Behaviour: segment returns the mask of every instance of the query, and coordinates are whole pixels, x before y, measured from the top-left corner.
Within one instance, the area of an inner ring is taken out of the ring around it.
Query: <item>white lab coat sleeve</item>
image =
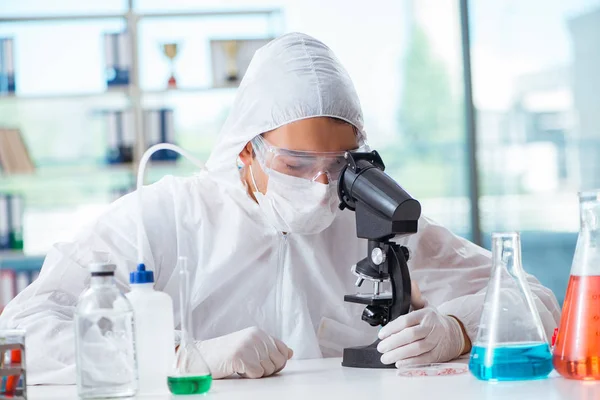
[[[112,204],[104,215],[95,223],[81,232],[76,241],[69,243],[57,243],[47,254],[39,278],[9,303],[0,317],[0,329],[24,329],[26,333],[26,356],[28,384],[75,384],[75,346],[74,315],[79,295],[86,289],[90,278],[88,264],[95,261],[105,261],[117,264],[116,278],[117,284],[122,291],[128,291],[128,274],[137,265],[136,240],[136,215],[137,200],[134,196],[128,195]],[[159,224],[161,216],[169,218],[172,207],[166,207],[160,202],[169,201],[160,193],[167,190],[164,182],[144,188],[146,198],[144,200],[146,209],[162,205],[160,214],[155,212],[151,219]],[[147,268],[155,268],[147,239],[145,239]],[[168,226],[163,225],[163,234],[168,237]],[[145,222],[150,223],[150,218],[144,211]],[[168,246],[167,239],[163,238],[163,244]]]
[[[417,282],[423,295],[444,314],[456,316],[464,325],[471,340],[475,341],[477,333],[488,281],[491,274],[491,253],[465,239],[458,237],[442,226],[423,216],[419,222],[419,233],[408,238],[405,243],[411,251],[411,257],[409,264],[412,279]],[[560,308],[553,292],[545,287],[532,275],[526,275],[547,336],[551,336],[560,319]]]

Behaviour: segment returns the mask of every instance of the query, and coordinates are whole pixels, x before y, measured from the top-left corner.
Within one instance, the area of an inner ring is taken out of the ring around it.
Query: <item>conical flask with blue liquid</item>
[[[492,256],[493,260],[492,271],[486,294],[477,337],[472,349],[469,366],[471,373],[478,379],[489,381],[507,381],[541,379],[547,377],[553,368],[551,350],[524,271],[522,267],[520,237],[518,233],[500,233],[492,235]]]

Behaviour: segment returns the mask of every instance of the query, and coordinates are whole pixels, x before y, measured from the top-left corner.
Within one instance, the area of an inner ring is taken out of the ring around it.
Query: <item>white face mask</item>
[[[338,210],[336,184],[324,184],[307,180],[307,179],[290,176],[273,170],[269,170],[269,179],[266,194],[262,194],[258,189],[253,175],[252,166],[250,166],[250,172],[255,191],[253,193],[262,211],[271,225],[281,232],[303,234],[313,234],[320,233],[332,224]]]

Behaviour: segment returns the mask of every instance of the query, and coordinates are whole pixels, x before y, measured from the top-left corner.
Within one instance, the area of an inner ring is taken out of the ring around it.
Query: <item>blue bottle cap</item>
[[[137,284],[154,283],[154,278],[153,271],[147,271],[144,264],[139,264],[136,271],[130,273],[130,284]]]

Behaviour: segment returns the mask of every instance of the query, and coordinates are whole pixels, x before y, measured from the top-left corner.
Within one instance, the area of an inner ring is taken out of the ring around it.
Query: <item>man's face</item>
[[[316,117],[292,122],[262,135],[271,145],[289,150],[321,152],[338,152],[356,149],[358,145],[354,127],[342,121],[326,117]],[[248,170],[251,166],[258,190],[262,193],[266,193],[268,180],[268,175],[263,171],[255,157],[252,157],[252,147],[249,143],[244,150],[240,153],[240,157]],[[315,180],[326,185],[328,181],[327,175],[320,175]],[[250,186],[252,192],[254,188],[251,180],[246,179]]]

